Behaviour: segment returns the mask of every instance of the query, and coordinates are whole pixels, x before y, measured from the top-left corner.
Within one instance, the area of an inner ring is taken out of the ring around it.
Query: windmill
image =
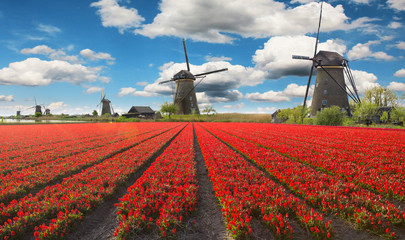
[[[36,99],[37,98],[34,98],[35,102],[35,105],[29,108],[26,109],[31,109],[35,108],[35,112],[34,115],[38,113],[40,113],[42,116],[42,105],[44,104],[37,104]]]
[[[311,107],[311,116],[315,116],[317,112],[323,108],[333,106],[338,106],[343,110],[350,114],[348,98],[349,96],[355,103],[360,102],[360,100],[356,86],[347,60],[343,56],[336,52],[326,51],[317,51],[318,42],[322,16],[322,8],[323,2],[321,2],[320,14],[315,46],[314,55],[313,57],[293,55],[292,58],[294,59],[309,60],[313,62],[311,67],[304,99],[303,110],[305,107],[309,89],[314,68],[317,68],[316,81]],[[345,84],[345,76],[351,86],[352,90]]]
[[[42,105],[42,106],[44,110],[44,115],[50,115],[50,109],[48,108],[44,105]]]
[[[112,107],[111,102],[110,100],[105,98],[106,97],[105,93],[103,96],[103,90],[101,93],[101,97],[100,102],[97,106],[97,107],[101,105],[101,114],[100,116],[107,114],[110,114],[112,116],[114,113],[114,111]]]
[[[165,81],[160,82],[159,84],[162,84],[175,81],[176,85],[174,97],[174,104],[178,106],[178,110],[177,114],[185,115],[194,113],[199,114],[199,110],[198,106],[195,92],[195,88],[202,80],[205,76],[211,74],[228,70],[227,68],[206,72],[194,75],[190,71],[189,62],[186,47],[185,41],[183,38],[183,44],[185,55],[186,60],[187,70],[182,70],[175,74],[172,79]],[[203,78],[195,86],[194,84],[195,78]]]

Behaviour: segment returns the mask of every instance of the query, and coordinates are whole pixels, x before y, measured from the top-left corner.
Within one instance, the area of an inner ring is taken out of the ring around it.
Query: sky
[[[278,109],[302,105],[312,61],[291,59],[292,54],[313,57],[321,3],[317,1],[299,0],[280,1],[272,0],[97,0],[0,0],[0,116],[15,115],[17,110],[21,110],[22,114],[33,114],[35,102],[45,106],[55,114],[90,114],[94,110],[101,110],[99,104],[102,92],[111,101],[114,111],[120,114],[127,112],[133,106],[148,106],[157,111],[163,103],[173,101],[174,84],[158,85],[160,81],[170,80],[176,72],[186,68],[182,39],[186,40],[191,72],[195,74],[227,67],[228,71],[209,75],[195,82],[198,102],[200,110],[211,105],[217,112],[272,113]],[[365,90],[378,85],[388,88],[402,95],[405,89],[405,0],[331,0],[323,2],[323,8],[318,50],[335,51],[347,58],[358,89],[361,95]],[[314,76],[311,83],[311,91],[315,82]],[[310,91],[308,105],[312,100]]]

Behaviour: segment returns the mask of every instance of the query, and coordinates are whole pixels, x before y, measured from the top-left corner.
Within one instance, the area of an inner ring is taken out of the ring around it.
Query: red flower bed
[[[253,216],[260,216],[273,232],[274,236],[278,239],[292,238],[293,232],[289,222],[289,217],[296,217],[304,227],[309,228],[316,239],[323,239],[333,237],[333,232],[329,222],[324,222],[322,215],[318,213],[298,199],[289,194],[286,194],[283,188],[272,181],[256,168],[248,164],[246,160],[199,126],[196,126],[196,132],[207,167],[208,167],[209,175],[214,185],[214,190],[221,203],[224,216],[228,224],[228,228],[234,237],[239,238],[248,238],[251,231],[250,222]]]
[[[160,234],[164,237],[175,235],[184,217],[195,210],[197,198],[197,183],[194,156],[193,132],[192,125],[190,123],[175,139],[157,159],[135,184],[130,187],[127,194],[121,198],[118,207],[118,212],[120,223],[114,234],[119,239],[123,239],[129,235],[150,229],[151,225],[155,225],[159,230]]]
[[[122,183],[141,166],[172,137],[179,131],[182,126],[179,126],[171,130],[165,132],[121,153],[115,155],[85,170],[80,173],[64,179],[61,183],[46,187],[34,196],[29,195],[17,201],[13,201],[6,206],[2,205],[0,210],[2,219],[4,223],[0,228],[0,238],[18,239],[37,224],[35,235],[39,238],[57,238],[65,234],[67,227],[65,224],[55,224],[60,222],[74,224],[81,214],[87,212],[102,201],[108,196],[113,194],[118,185]],[[45,223],[47,219],[56,217],[48,227]]]

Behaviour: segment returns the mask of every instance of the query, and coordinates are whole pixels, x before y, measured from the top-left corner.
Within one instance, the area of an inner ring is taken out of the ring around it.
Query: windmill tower
[[[37,98],[34,98],[35,102],[35,105],[27,109],[31,109],[35,108],[35,110],[34,115],[38,113],[42,114],[42,104],[37,104],[36,99]]]
[[[181,115],[185,115],[194,113],[199,114],[199,110],[196,96],[195,92],[195,88],[201,81],[198,84],[194,85],[194,81],[198,78],[204,78],[206,75],[219,72],[225,71],[229,70],[226,68],[222,69],[198,74],[194,75],[190,72],[190,68],[185,41],[183,38],[183,44],[187,66],[187,70],[182,70],[175,74],[171,80],[164,81],[159,83],[160,84],[166,83],[174,81],[176,85],[174,97],[174,104],[178,106],[178,110],[177,114]]]
[[[313,57],[293,55],[292,59],[311,60],[312,64],[310,71],[303,106],[305,107],[314,67],[317,69],[316,82],[312,100],[310,116],[315,116],[318,111],[326,107],[337,106],[346,111],[350,116],[350,110],[348,98],[349,97],[355,101],[356,103],[360,101],[355,83],[347,60],[337,52],[323,51],[317,52],[317,48],[321,23],[323,1],[321,7],[318,28],[315,46],[314,56]],[[352,90],[346,85],[345,76],[351,86]]]
[[[42,106],[44,110],[44,115],[50,115],[50,109],[48,108],[44,105],[42,105]]]
[[[107,114],[110,114],[111,116],[115,113],[114,112],[112,108],[111,102],[110,100],[105,98],[106,97],[105,93],[103,96],[103,92],[101,92],[101,96],[100,103],[96,106],[100,106],[101,104],[101,114],[100,116]]]

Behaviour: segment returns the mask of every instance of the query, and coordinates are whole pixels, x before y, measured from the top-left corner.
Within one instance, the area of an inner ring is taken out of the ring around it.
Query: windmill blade
[[[296,55],[292,55],[292,59],[307,60],[311,60],[311,58],[307,56]]]
[[[112,104],[110,104],[112,112],[112,115],[116,114],[114,112],[114,110]]]
[[[223,69],[211,71],[207,72],[194,75],[196,77],[204,76],[210,74],[219,72],[226,71],[229,69],[227,68],[223,68]]]
[[[184,37],[183,40],[183,44],[185,55],[187,67],[187,70],[190,71],[189,61],[188,58],[186,46]]]
[[[319,35],[321,25],[322,13],[323,2],[321,2],[321,6],[319,20],[317,34],[316,40],[314,54],[314,58],[316,54],[317,52],[317,50]]]
[[[159,85],[170,82],[174,81],[173,77],[172,79],[160,82],[159,81]]]
[[[306,90],[304,100],[303,107],[303,111],[304,111],[306,104],[306,102],[309,90],[311,80],[313,72],[314,66],[311,66],[310,72],[309,76]]]

